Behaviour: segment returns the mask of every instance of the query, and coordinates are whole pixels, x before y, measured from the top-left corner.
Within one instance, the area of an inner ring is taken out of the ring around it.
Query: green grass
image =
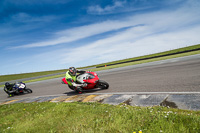
[[[181,110],[163,107],[159,106],[155,107],[135,107],[129,106],[124,104],[116,106],[104,104],[96,103],[54,103],[44,102],[42,103],[20,103],[5,105],[0,105],[0,132],[3,133],[14,133],[12,132],[19,133],[23,132],[34,133],[73,133],[130,133],[142,131],[142,133],[157,133],[161,132],[166,133],[200,133],[200,111],[191,111]]]
[[[31,80],[25,81],[24,83],[36,82],[37,81],[46,80],[55,78],[64,77],[66,75],[64,74],[59,74],[61,75],[57,75],[45,77]]]
[[[198,49],[200,48],[200,44],[198,44],[196,45],[190,46],[177,49],[172,50],[159,53],[152,54],[150,55],[146,55],[138,57],[131,58],[120,60],[109,62],[96,65],[97,67],[99,66],[103,66],[113,64],[127,61],[140,59],[152,57],[160,56],[168,54],[172,54],[180,52],[184,52],[185,51]]]
[[[48,71],[41,72],[27,73],[18,74],[6,75],[1,75],[0,78],[0,82],[9,81],[10,80],[14,80],[28,78],[35,77],[43,75],[53,74],[57,73],[66,72],[66,69],[64,69],[62,70]]]
[[[23,82],[26,83],[35,82],[45,80],[56,78],[63,77],[65,76],[65,74],[61,74],[59,75],[49,76],[35,79],[26,81]],[[0,85],[0,87],[4,87],[4,85]]]
[[[162,57],[151,59],[146,60],[138,61],[127,63],[119,64],[110,66],[97,68],[93,69],[88,69],[91,71],[98,71],[103,70],[116,68],[121,67],[133,65],[145,63],[157,61],[169,59],[180,57],[187,56],[191,55],[200,54],[200,50],[198,51],[196,51],[185,53],[174,55]]]

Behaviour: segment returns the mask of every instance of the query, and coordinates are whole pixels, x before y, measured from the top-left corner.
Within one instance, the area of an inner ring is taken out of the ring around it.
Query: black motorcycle
[[[4,91],[11,97],[15,95],[21,94],[32,93],[32,90],[30,88],[26,88],[26,84],[22,82],[17,82],[14,84],[13,85],[11,88],[11,89],[6,87],[6,86],[5,84]]]

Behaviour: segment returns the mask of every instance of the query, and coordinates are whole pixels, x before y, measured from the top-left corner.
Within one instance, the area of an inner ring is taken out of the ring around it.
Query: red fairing
[[[88,72],[88,71],[85,73],[89,73],[95,76],[93,77],[95,78],[83,80],[86,84],[87,82],[87,86],[85,87],[82,88],[86,90],[89,89],[94,89],[96,84],[98,83],[99,79],[98,75],[96,74],[98,73],[92,72]],[[66,84],[68,84],[65,78],[63,78],[62,81]]]
[[[63,77],[62,81],[66,84],[68,84],[65,77],[64,79]]]
[[[77,83],[74,87],[70,86],[68,87],[72,90],[77,92],[81,94],[84,90],[99,89],[107,89],[109,88],[109,84],[105,81],[104,80],[100,80],[97,74],[98,73],[86,71],[85,73],[81,73],[76,76],[77,80],[76,78]],[[62,83],[67,84],[68,84],[65,78],[63,78],[62,81]]]
[[[86,72],[89,73],[95,76],[93,79],[88,79],[83,81],[85,81],[85,83],[89,84],[85,87],[82,88],[84,89],[94,89],[96,84],[97,84],[97,83],[99,79],[98,75],[94,72]]]

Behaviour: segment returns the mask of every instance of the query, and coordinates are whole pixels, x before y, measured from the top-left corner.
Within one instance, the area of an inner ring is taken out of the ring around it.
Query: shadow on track
[[[18,93],[20,94],[16,94],[12,96],[9,96],[8,94],[7,98],[12,98],[16,97],[19,98],[21,96],[30,94],[32,93]]]
[[[84,94],[91,93],[103,90],[104,89],[100,89],[98,88],[96,89],[86,90],[82,90],[84,91],[80,94],[74,91],[72,91],[64,93],[62,94],[67,94],[68,96],[79,95]]]

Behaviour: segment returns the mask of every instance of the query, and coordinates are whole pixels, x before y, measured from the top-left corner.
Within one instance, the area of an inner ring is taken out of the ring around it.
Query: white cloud
[[[61,65],[78,66],[77,64],[81,64],[83,66],[116,60],[149,54],[155,53],[186,46],[200,43],[199,33],[200,29],[200,12],[197,12],[198,9],[191,8],[190,6],[186,6],[174,11],[162,11],[150,13],[141,14],[136,16],[131,16],[128,18],[121,18],[121,20],[115,21],[107,21],[100,23],[93,24],[62,31],[56,33],[57,39],[22,46],[25,47],[32,47],[41,46],[56,45],[56,44],[69,42],[88,37],[109,31],[111,31],[126,27],[129,27],[128,29],[122,31],[111,35],[109,37],[101,39],[83,46],[67,49],[58,50],[53,52],[43,53],[44,60],[49,59],[49,57],[54,57],[50,59],[55,61],[55,62]],[[128,26],[135,26],[136,25],[140,25],[135,27],[130,27]],[[39,57],[41,55],[36,55]]]
[[[50,37],[54,39],[51,39],[44,41],[28,44],[23,45],[15,47],[16,48],[23,48],[42,47],[56,45],[75,41],[89,37],[103,33],[110,31],[118,30],[119,29],[132,26],[137,26],[141,24],[148,26],[148,29],[145,29],[144,33],[140,34],[143,36],[146,34],[154,34],[158,32],[169,32],[179,30],[189,25],[190,27],[194,22],[194,24],[200,21],[200,18],[197,16],[200,16],[200,12],[196,12],[197,8],[191,8],[192,4],[193,3],[189,2],[188,5],[184,6],[181,8],[177,10],[171,11],[167,11],[169,10],[163,11],[150,13],[142,14],[135,16],[131,16],[127,18],[121,18],[118,20],[110,20],[99,23],[96,23],[88,25],[68,29],[55,33],[55,35],[56,36]],[[119,1],[115,1],[113,8],[121,5]],[[22,14],[20,15],[25,17],[28,15]],[[107,10],[112,8],[110,6]],[[136,34],[139,36],[139,33]]]
[[[104,22],[88,25],[74,28],[61,31],[55,33],[55,39],[45,41],[34,43],[23,45],[15,47],[16,48],[23,48],[40,47],[56,45],[64,43],[66,43],[74,41],[85,38],[95,35],[103,33],[110,31],[116,30],[127,27],[132,26],[133,26],[133,23],[128,23],[125,21],[104,21]]]
[[[113,5],[110,5],[106,6],[103,8],[100,6],[99,5],[91,6],[88,8],[87,12],[93,14],[97,14],[95,13],[99,14],[102,14],[115,11],[117,8],[122,7],[126,4],[126,1],[114,1]]]
[[[133,37],[137,32],[134,33],[134,28],[125,32],[109,38],[97,41],[86,46],[70,49],[68,53],[60,52],[63,58],[59,61],[65,64],[70,64],[77,65],[75,64],[86,63],[84,65],[94,64],[102,62],[106,62],[111,61],[122,59],[139,56],[155,53],[178,48],[185,46],[192,45],[196,44],[200,42],[198,35],[199,29],[200,31],[200,26],[191,29],[187,29],[183,31],[181,31],[165,33],[157,35],[153,35],[147,36],[137,40],[136,41],[134,37],[131,38],[131,34]],[[141,30],[143,29],[141,26]],[[74,57],[76,58],[71,58]]]
[[[109,37],[110,38],[105,38],[89,44],[86,46],[70,49],[71,52],[63,54],[61,56],[66,57],[59,61],[64,63],[69,62],[72,64],[86,63],[83,65],[97,64],[95,63],[105,62],[127,58],[145,55],[183,47],[200,43],[199,33],[200,29],[200,24],[197,22],[200,22],[200,12],[195,12],[195,10],[190,8],[186,8],[182,7],[181,9],[169,12],[170,11],[165,11],[150,13],[145,14],[136,16],[132,16],[125,21],[134,25],[139,24],[145,24],[142,26],[134,27],[130,28],[125,31],[119,33]],[[76,59],[70,58],[72,57],[76,57]]]

